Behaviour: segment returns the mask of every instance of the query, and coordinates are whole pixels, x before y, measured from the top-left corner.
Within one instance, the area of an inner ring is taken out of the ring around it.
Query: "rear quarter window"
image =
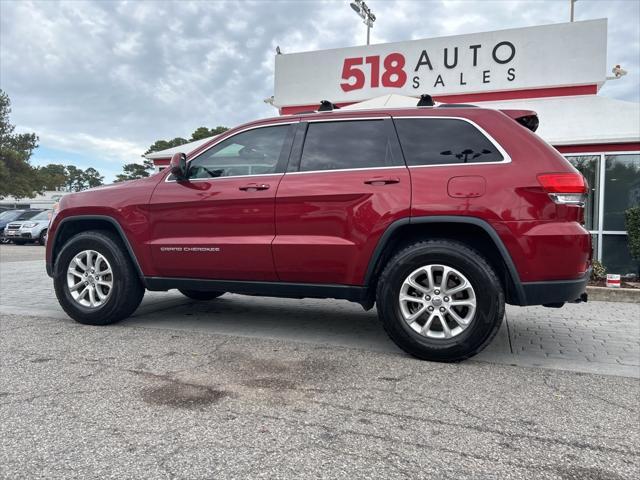
[[[427,118],[398,118],[394,120],[405,158],[408,166],[495,162],[499,162],[505,160],[503,156],[495,145],[474,125],[464,120],[458,119],[445,119],[431,117]]]

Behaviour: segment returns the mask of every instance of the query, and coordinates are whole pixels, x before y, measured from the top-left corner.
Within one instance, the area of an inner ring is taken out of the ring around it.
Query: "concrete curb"
[[[612,288],[593,286],[587,286],[588,301],[628,302],[629,303],[640,303],[640,289],[622,288]]]

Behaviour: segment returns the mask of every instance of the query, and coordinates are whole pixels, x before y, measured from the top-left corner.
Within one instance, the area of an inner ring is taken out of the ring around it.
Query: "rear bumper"
[[[591,269],[589,269],[584,276],[577,279],[571,280],[544,281],[536,282],[522,282],[522,286],[525,302],[521,305],[536,305],[559,304],[569,302],[579,301],[586,289],[591,273]]]

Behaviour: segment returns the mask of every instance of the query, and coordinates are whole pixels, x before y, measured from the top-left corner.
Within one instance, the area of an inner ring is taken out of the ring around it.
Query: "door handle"
[[[270,184],[261,184],[251,183],[239,187],[240,190],[245,191],[255,191],[266,190],[270,188]]]
[[[373,177],[375,178],[368,179],[363,182],[366,184],[377,186],[391,184],[395,184],[400,183],[400,179],[396,177]]]

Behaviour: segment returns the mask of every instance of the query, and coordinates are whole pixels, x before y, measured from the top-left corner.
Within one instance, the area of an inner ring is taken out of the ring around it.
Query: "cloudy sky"
[[[243,2],[237,1],[76,1],[66,2],[46,1],[0,0],[0,85],[9,95],[13,104],[12,120],[21,130],[37,132],[41,142],[32,163],[72,163],[81,167],[96,166],[110,181],[124,163],[141,160],[140,156],[154,140],[188,136],[198,126],[235,125],[255,118],[275,115],[276,110],[261,101],[273,93],[273,56],[277,44],[287,53],[364,44],[365,27],[349,7],[349,0],[323,1],[316,0]],[[535,1],[429,1],[371,0],[367,2],[378,18],[372,33],[372,44],[562,22],[569,20],[569,0]],[[606,83],[600,94],[638,102],[640,94],[640,2],[636,0],[581,0],[576,3],[576,21],[608,17],[608,66],[619,62],[630,72],[623,80]]]

